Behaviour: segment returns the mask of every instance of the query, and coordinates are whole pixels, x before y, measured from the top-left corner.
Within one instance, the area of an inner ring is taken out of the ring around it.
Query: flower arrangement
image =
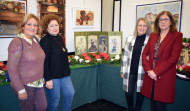
[[[110,55],[107,55],[109,54],[103,52],[99,53],[88,53],[86,52],[81,55],[75,56],[69,56],[69,61],[71,65],[74,64],[90,65],[106,64],[110,63],[115,64],[117,64],[121,62],[121,58],[120,55],[117,55],[111,59],[110,60]]]
[[[3,63],[5,62],[0,62],[0,83],[5,81],[6,77],[5,79],[5,71],[7,68],[7,66]]]
[[[187,65],[182,65],[178,64],[176,65],[177,71],[177,73],[186,75],[186,76],[190,77],[190,38],[183,38],[183,49],[187,49],[188,51],[188,53],[189,61]]]
[[[5,62],[0,62],[0,75],[5,75],[5,71],[7,68],[7,66],[3,63]]]

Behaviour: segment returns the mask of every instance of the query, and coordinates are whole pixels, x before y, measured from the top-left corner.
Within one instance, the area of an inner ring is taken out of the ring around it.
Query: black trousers
[[[140,109],[142,105],[144,98],[144,96],[139,92],[135,93],[137,94],[136,104],[134,109],[133,106],[133,99],[134,101],[133,96],[134,93],[137,80],[137,74],[130,74],[129,77],[129,81],[128,92],[125,92],[125,95],[128,106],[128,111],[140,111]]]
[[[151,111],[166,111],[166,103],[153,100],[154,95],[154,91],[155,81],[153,80],[152,92],[151,99]]]

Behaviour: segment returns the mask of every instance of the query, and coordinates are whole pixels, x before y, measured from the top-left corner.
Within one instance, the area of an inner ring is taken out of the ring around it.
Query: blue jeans
[[[66,76],[68,77],[64,77],[59,79],[52,79],[53,81],[53,89],[46,89],[49,91],[47,91],[49,95],[49,105],[48,107],[50,111],[58,111],[58,106],[60,98],[60,91],[64,97],[63,104],[63,111],[71,111],[71,107],[74,94],[74,90],[72,82],[70,78],[70,76]]]

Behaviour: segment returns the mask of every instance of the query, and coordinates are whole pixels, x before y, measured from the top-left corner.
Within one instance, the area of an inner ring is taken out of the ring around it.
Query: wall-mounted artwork
[[[76,36],[75,39],[75,53],[76,55],[80,55],[85,52],[86,52],[87,45],[86,44],[87,40],[86,42],[86,36]]]
[[[22,21],[24,16],[25,16],[26,12],[26,0],[0,0],[0,37],[14,37],[17,33],[17,25]]]
[[[108,44],[107,41],[107,36],[100,35],[99,38],[99,52],[102,52],[107,53],[108,52],[107,49]]]
[[[89,27],[94,27],[95,18],[94,17],[94,10],[81,8],[73,8],[73,26],[74,28],[81,27],[79,28],[84,27],[82,28]]]
[[[88,52],[91,53],[96,53],[98,51],[98,47],[96,46],[98,46],[97,35],[92,35],[88,36]]]
[[[121,36],[110,36],[108,37],[109,47],[109,54],[121,54]]]
[[[188,65],[189,60],[189,56],[188,52],[189,54],[189,49],[187,49],[183,48],[182,50],[177,64],[180,64],[181,66],[184,65]]]
[[[172,13],[174,17],[177,27],[178,31],[180,31],[181,21],[182,4],[182,0],[178,0],[178,1],[165,2],[157,3],[150,4],[138,5],[136,7],[136,15],[137,19],[143,17],[147,18],[150,22],[151,21],[152,28],[153,30],[153,26],[156,16],[162,11],[168,11]]]

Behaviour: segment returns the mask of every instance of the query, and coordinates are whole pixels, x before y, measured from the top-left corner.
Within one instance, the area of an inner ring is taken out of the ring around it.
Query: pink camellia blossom
[[[187,65],[182,65],[182,68],[185,68],[186,66]]]
[[[185,47],[189,47],[189,43],[185,43]]]
[[[178,70],[181,66],[179,63],[177,66],[177,68]]]

